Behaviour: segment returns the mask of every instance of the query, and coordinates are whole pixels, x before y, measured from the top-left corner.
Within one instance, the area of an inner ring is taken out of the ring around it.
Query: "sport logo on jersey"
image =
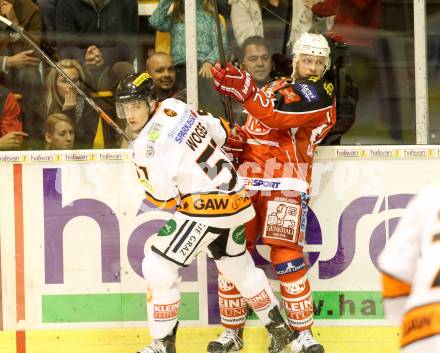
[[[179,132],[177,133],[175,138],[174,139],[176,142],[180,144],[191,129],[197,119],[196,118],[193,114],[189,114],[188,118],[183,124]]]
[[[246,188],[252,190],[270,190],[279,189],[281,182],[277,181],[267,180],[255,178],[242,178],[244,182]]]
[[[269,201],[268,205],[266,223],[263,236],[264,238],[280,239],[296,243],[298,240],[298,231],[299,227],[301,210],[299,205],[284,202],[274,201]]]
[[[147,133],[147,136],[150,141],[155,142],[156,142],[160,135],[160,131],[162,130],[163,126],[163,125],[159,123],[155,123],[153,124],[152,124]]]
[[[313,86],[308,84],[302,83],[297,83],[299,84],[295,84],[295,86],[299,87],[299,90],[304,98],[309,102],[314,102],[320,100],[316,91],[316,87]]]
[[[239,212],[243,209],[249,207],[250,203],[250,199],[240,194],[229,195],[223,194],[190,194],[181,198],[181,203],[177,207],[178,211],[184,214],[193,216],[222,215],[231,215]]]
[[[283,95],[285,103],[288,104],[295,102],[297,102],[301,100],[301,98],[296,94],[292,88],[293,87],[289,87],[278,90],[280,91],[278,92]]]

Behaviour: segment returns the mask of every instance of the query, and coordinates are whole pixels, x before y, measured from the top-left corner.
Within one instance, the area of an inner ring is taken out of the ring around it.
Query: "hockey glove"
[[[225,69],[221,67],[220,63],[216,63],[211,70],[212,71],[215,89],[221,94],[233,97],[238,103],[244,103],[256,90],[255,82],[248,72],[236,68],[228,62]]]
[[[247,137],[242,129],[239,125],[234,125],[236,126],[232,129],[227,141],[223,146],[223,150],[225,151],[229,158],[234,164],[238,163],[238,160],[246,144]]]

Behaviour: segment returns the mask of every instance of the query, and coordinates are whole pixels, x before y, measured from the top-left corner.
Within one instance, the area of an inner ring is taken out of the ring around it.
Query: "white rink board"
[[[69,152],[0,152],[0,218],[2,311],[4,329],[144,327],[145,323],[142,300],[146,284],[137,272],[141,259],[143,233],[136,230],[138,226],[152,229],[167,217],[167,213],[142,207],[142,191],[136,180],[136,175],[130,161],[130,150],[96,150]],[[434,146],[405,146],[380,148],[376,147],[343,148],[325,147],[320,149],[315,160],[310,208],[316,217],[312,234],[306,236],[315,242],[306,247],[316,261],[309,272],[316,301],[323,300],[321,315],[317,316],[319,325],[388,325],[380,314],[379,277],[373,262],[376,254],[389,236],[390,231],[411,195],[417,193],[423,185],[440,180],[439,149]],[[216,293],[208,290],[214,284],[215,272],[205,258],[201,257],[183,276],[182,288],[185,298],[183,325],[199,327],[218,323],[216,309],[211,305]],[[17,182],[17,166],[22,166],[23,214],[25,320],[17,325],[17,312],[16,283],[18,266],[15,261],[16,221],[14,202],[14,186]],[[261,256],[267,258],[267,248],[258,246]],[[273,280],[273,288],[277,290],[277,283]]]

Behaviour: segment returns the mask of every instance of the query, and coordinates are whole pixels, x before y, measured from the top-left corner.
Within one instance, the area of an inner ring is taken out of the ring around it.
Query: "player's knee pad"
[[[179,266],[169,261],[153,251],[149,250],[143,260],[142,265],[142,270],[144,277],[147,282],[148,286],[153,287],[159,290],[166,290],[170,288],[174,285],[179,281],[179,277],[178,270]]]
[[[217,260],[216,263],[218,269],[223,275],[227,279],[235,284],[243,282],[246,278],[253,270],[255,267],[254,263],[249,253],[247,251],[242,255],[234,257],[224,257],[220,260]]]
[[[313,303],[310,285],[306,276],[304,276],[297,280],[289,282],[281,281],[280,285],[282,302],[285,309],[288,323],[291,328],[295,330],[303,330],[312,326],[313,322]]]
[[[271,262],[273,266],[278,279],[282,282],[292,282],[297,280],[301,278],[306,275],[307,271],[307,266],[304,260],[302,248],[290,248],[284,247],[272,246],[271,251]]]
[[[265,290],[266,292],[265,296],[269,297],[271,300],[275,300],[267,278],[263,270],[256,268],[251,256],[248,252],[240,256],[231,258],[224,258],[216,262],[219,270],[227,280],[233,282],[242,295],[247,299],[257,296],[261,291]]]

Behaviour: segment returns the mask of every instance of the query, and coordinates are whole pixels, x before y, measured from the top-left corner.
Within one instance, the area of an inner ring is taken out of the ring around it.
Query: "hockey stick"
[[[68,82],[70,86],[74,88],[76,92],[84,98],[87,102],[99,115],[101,117],[120,135],[129,142],[128,136],[125,133],[113,120],[103,109],[96,105],[96,103],[88,96],[85,93],[78,85],[73,82],[70,78],[35,42],[29,37],[25,34],[23,30],[6,18],[0,15],[0,21],[7,26],[11,28],[28,42],[45,60],[49,65],[53,68]]]
[[[216,24],[217,40],[218,47],[220,60],[222,67],[226,67],[226,58],[222,39],[221,30],[220,20],[217,3],[217,0],[211,0],[213,8],[214,15],[214,19]],[[232,104],[231,97],[227,96],[226,97],[222,96],[223,100],[225,104],[227,119],[232,129],[234,126],[234,120],[232,108]]]

